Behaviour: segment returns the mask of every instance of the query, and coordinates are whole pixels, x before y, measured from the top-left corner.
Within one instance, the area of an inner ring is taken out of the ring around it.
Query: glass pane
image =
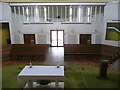
[[[57,31],[52,31],[52,46],[57,46]]]
[[[63,31],[58,31],[58,46],[63,46]]]
[[[11,6],[12,18],[13,21],[17,21],[17,23],[19,19],[19,21],[28,22],[86,22],[101,21],[101,22],[103,21],[104,13],[104,6],[99,6],[101,5],[95,6],[73,6],[75,5],[71,6],[64,6],[66,5],[62,6],[63,5],[59,6],[55,5],[57,6],[52,5],[54,6],[15,6]]]

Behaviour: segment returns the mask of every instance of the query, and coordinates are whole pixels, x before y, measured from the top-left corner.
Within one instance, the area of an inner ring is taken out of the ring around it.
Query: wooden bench
[[[118,47],[105,45],[102,45],[102,50],[101,50],[103,55],[109,56],[113,56],[117,54],[118,52],[119,54],[119,50],[120,48]]]
[[[1,53],[2,57],[2,60],[3,62],[9,60],[9,56],[11,49],[11,45],[10,44],[8,45],[2,45],[2,55]]]
[[[49,46],[49,44],[12,44],[12,48],[10,54],[10,59],[13,60],[44,60],[44,58],[48,50]]]
[[[84,45],[78,44],[65,44],[64,47],[64,55],[66,56],[67,55],[71,56],[80,57],[84,56],[84,58],[86,54],[86,57],[90,58],[93,57],[93,58],[97,56],[99,56],[96,58],[100,59],[102,58],[105,59],[111,59],[113,56],[117,55],[118,58],[119,49],[118,51],[119,48],[120,50],[120,48],[112,46],[105,45],[99,44]]]
[[[69,59],[82,59],[80,58],[85,59],[89,59],[87,58],[91,59],[94,55],[94,57],[98,57],[99,56],[101,52],[100,53],[101,45],[97,44],[92,44],[94,45],[90,44],[92,45],[88,45],[74,44],[65,44],[64,46],[64,50],[65,60],[67,56],[67,60],[69,56]]]
[[[120,52],[120,47],[112,46],[106,45],[102,45],[102,47],[101,51],[103,58],[104,56],[108,57],[108,59],[114,60],[118,58],[120,58],[120,54],[119,50]]]
[[[64,54],[100,54],[100,52],[101,46],[99,45],[74,45],[76,46],[72,45],[64,45]]]

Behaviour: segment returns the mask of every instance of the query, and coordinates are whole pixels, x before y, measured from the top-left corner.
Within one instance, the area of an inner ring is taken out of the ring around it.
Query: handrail
[[[118,28],[114,27],[107,27],[107,29],[112,29],[120,33],[120,30]]]

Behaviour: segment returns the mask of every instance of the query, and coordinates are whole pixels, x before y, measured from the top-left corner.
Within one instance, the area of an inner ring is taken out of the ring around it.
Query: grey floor
[[[120,58],[116,60],[112,65],[113,68],[119,72],[120,72]]]

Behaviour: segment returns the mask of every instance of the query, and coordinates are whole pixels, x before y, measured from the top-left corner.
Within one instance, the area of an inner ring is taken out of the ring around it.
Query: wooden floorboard
[[[70,60],[64,60],[64,48],[62,47],[53,47],[49,48],[48,54],[46,56],[44,61],[34,60],[23,60],[25,61],[21,60],[8,60],[4,62],[2,62],[2,67],[13,65],[29,65],[30,61],[33,65],[86,65],[98,67],[100,66],[100,61],[94,60],[85,60],[87,59],[79,60],[72,59]],[[116,68],[112,67],[112,64],[109,64],[109,68],[107,69],[117,71]]]

